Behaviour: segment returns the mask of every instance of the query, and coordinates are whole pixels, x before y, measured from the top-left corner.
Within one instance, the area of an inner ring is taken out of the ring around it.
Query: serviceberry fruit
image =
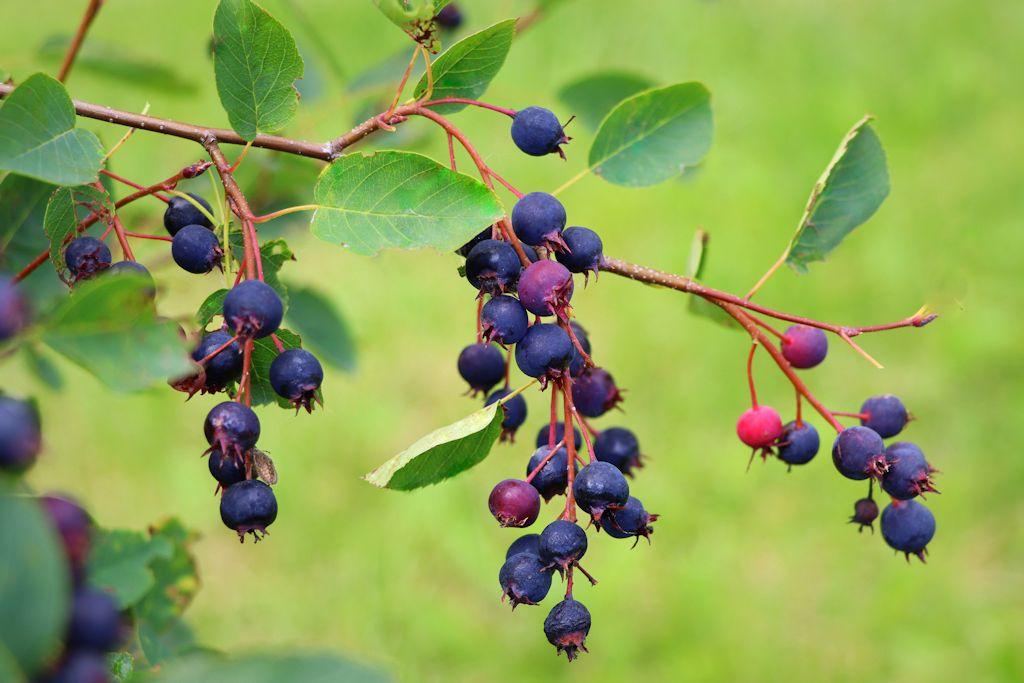
[[[457,363],[457,367],[460,375],[469,385],[472,394],[485,393],[498,383],[504,380],[505,374],[505,360],[500,350],[491,344],[482,343],[468,345],[460,352]]]
[[[513,118],[511,129],[511,135],[514,143],[522,151],[531,156],[542,156],[552,153],[557,153],[564,158],[565,156],[560,146],[569,141],[560,122],[554,113],[547,109],[537,106],[531,106],[517,112]]]
[[[832,449],[833,462],[840,473],[849,479],[858,480],[881,476],[887,468],[885,457],[885,446],[880,436],[868,427],[856,426],[845,429],[837,436]]]
[[[203,274],[208,273],[216,267],[222,269],[221,262],[224,254],[219,240],[215,233],[206,227],[198,225],[187,225],[174,235],[171,246],[172,257],[177,265],[188,272],[195,274]]]
[[[106,656],[98,652],[86,651],[74,651],[69,653],[54,672],[39,680],[49,683],[108,683],[112,680]]]
[[[278,509],[276,498],[270,486],[260,480],[250,479],[233,484],[224,491],[220,503],[220,515],[224,524],[237,532],[240,542],[244,542],[245,533],[251,533],[255,541],[261,540],[261,535],[267,535],[266,528],[276,520]]]
[[[793,325],[787,329],[782,338],[781,345],[781,352],[786,359],[794,368],[807,369],[815,367],[825,359],[828,349],[828,341],[825,332],[821,329],[804,325]]]
[[[570,662],[577,657],[580,650],[587,652],[585,641],[591,626],[591,615],[583,604],[571,598],[567,598],[553,607],[547,616],[544,623],[544,632],[549,642],[556,647],[556,653],[564,652]]]
[[[143,265],[135,261],[127,260],[122,260],[111,265],[104,273],[105,277],[125,275],[139,277],[143,278],[146,282],[145,293],[147,297],[152,298],[156,296],[156,284],[149,270]]]
[[[504,418],[501,424],[502,428],[500,440],[514,442],[514,437],[517,430],[525,421],[527,414],[527,405],[524,397],[519,394],[502,404],[502,409],[504,413]],[[490,405],[504,398],[512,393],[510,389],[504,388],[495,391],[487,398],[484,405]]]
[[[538,432],[536,439],[536,447],[546,446],[550,443],[556,443],[564,439],[565,431],[565,427],[563,422],[559,421],[555,423],[554,436],[554,440],[550,441],[550,433],[551,429],[550,425],[544,425]],[[580,431],[574,425],[573,429],[575,447],[578,451],[582,444],[582,437]]]
[[[222,390],[227,384],[238,379],[242,370],[243,354],[241,347],[237,341],[224,348],[216,355],[208,360],[204,366],[205,376],[204,391],[212,393]],[[235,337],[227,331],[218,330],[204,336],[191,354],[192,359],[198,362],[224,345]]]
[[[531,264],[525,268],[520,276],[518,287],[519,300],[526,309],[537,316],[548,316],[564,313],[572,297],[574,286],[572,275],[565,267],[554,261],[544,259]]]
[[[8,396],[0,395],[0,469],[12,472],[20,472],[25,470],[35,462],[41,446],[40,420],[37,408],[33,403]]]
[[[574,226],[566,229],[561,233],[567,249],[555,252],[556,259],[574,273],[582,273],[586,276],[590,272],[598,274],[601,261],[603,257],[603,242],[597,233],[585,227]]]
[[[22,294],[18,286],[4,275],[0,273],[0,342],[7,340],[16,334],[28,324],[29,316],[29,304]]]
[[[642,466],[640,450],[638,439],[632,431],[621,427],[611,427],[603,430],[598,434],[593,444],[595,455],[598,460],[612,464],[625,474],[631,475],[633,469]]]
[[[539,550],[540,534],[526,534],[515,540],[509,547],[506,553],[506,560],[517,554],[524,553],[539,556]]]
[[[482,334],[485,341],[509,345],[518,343],[526,333],[529,326],[529,322],[527,313],[520,301],[509,295],[499,295],[492,298],[482,306],[481,319]]]
[[[535,605],[542,601],[546,596],[550,589],[553,574],[545,568],[543,563],[537,555],[523,552],[515,554],[507,558],[499,572],[499,583],[502,589],[502,599],[508,598],[513,609],[520,604]]]
[[[493,488],[488,500],[489,510],[502,527],[528,527],[535,522],[539,514],[541,502],[539,492],[531,485],[523,480],[515,479],[507,479],[500,482]]]
[[[889,445],[886,451],[886,459],[888,463],[888,469],[882,477],[881,486],[891,497],[900,500],[908,500],[926,492],[937,492],[930,476],[934,471],[917,445],[907,442],[896,442]]]
[[[558,519],[546,526],[540,535],[539,556],[544,565],[546,570],[556,569],[563,572],[585,555],[588,545],[587,536],[583,529],[575,523],[562,519]]]
[[[761,405],[749,409],[743,413],[737,423],[737,434],[743,443],[755,449],[765,449],[770,447],[778,441],[782,433],[783,427],[780,416],[774,408]]]
[[[322,366],[313,354],[301,348],[293,348],[280,352],[271,364],[269,371],[269,380],[273,389],[278,395],[292,403],[297,409],[304,408],[311,413],[313,403],[317,398],[317,392],[321,385],[324,375]]]
[[[522,268],[522,264],[514,248],[506,242],[493,239],[485,239],[474,246],[466,257],[465,270],[467,279],[473,287],[484,292],[495,295],[508,291],[514,291]]]
[[[566,224],[566,211],[561,202],[552,195],[544,192],[532,192],[519,199],[513,208],[511,215],[512,226],[517,236],[523,243],[533,246],[544,246],[555,250],[564,248],[565,244],[561,234]]]
[[[904,553],[909,561],[910,554],[914,554],[924,563],[927,552],[927,546],[934,536],[936,528],[935,518],[929,509],[916,500],[900,501],[894,501],[883,510],[880,524],[882,535],[886,543],[895,550]]]
[[[77,583],[83,576],[91,545],[93,524],[88,514],[77,503],[66,497],[51,494],[40,498],[39,502],[61,538],[63,548],[71,569],[72,575]]]
[[[445,6],[435,15],[434,20],[441,27],[447,29],[457,29],[463,22],[463,15],[460,8],[453,2]]]
[[[198,225],[213,228],[212,224],[205,214],[185,198],[178,196],[172,196],[169,201],[163,219],[165,228],[172,237],[183,228],[190,225]],[[190,193],[188,194],[212,214],[212,208],[203,198],[196,194]]]
[[[612,537],[617,539],[634,538],[636,543],[642,537],[648,539],[653,531],[651,524],[658,519],[658,515],[647,512],[639,499],[630,496],[622,508],[609,510],[602,518],[600,527]]]
[[[585,353],[589,356],[591,353],[591,346],[588,335],[585,329],[574,320],[570,320],[569,325],[572,330],[574,335]],[[584,357],[573,343],[573,354],[569,368],[571,377],[578,377],[586,367],[586,361]]]
[[[553,456],[538,472],[530,482],[546,502],[554,497],[565,493],[568,481],[568,453],[566,447],[559,447]],[[527,477],[534,471],[551,451],[551,447],[545,444],[537,449],[531,457],[526,468]]]
[[[862,498],[855,502],[854,514],[850,518],[850,523],[854,523],[858,524],[858,531],[862,532],[865,527],[870,528],[873,534],[874,530],[873,525],[874,520],[878,517],[879,511],[877,503],[872,498]]]
[[[817,431],[811,424],[804,422],[800,423],[793,421],[784,425],[778,446],[778,458],[789,465],[801,465],[810,462],[816,455],[820,447],[820,439]]]
[[[283,305],[279,296],[270,286],[259,280],[245,280],[232,288],[225,297],[223,307],[223,317],[229,328],[241,336],[259,338],[269,336],[277,330],[283,317]]]
[[[623,399],[611,375],[605,369],[594,367],[583,371],[572,383],[572,395],[574,404],[579,413],[587,417],[596,418],[601,416],[619,404]]]
[[[494,230],[490,225],[481,231],[467,242],[454,251],[455,253],[465,258],[473,248],[479,243],[487,239],[491,239],[494,233]]]
[[[71,650],[86,650],[102,653],[116,649],[121,639],[121,620],[117,604],[111,595],[101,590],[90,587],[80,587],[73,597],[66,640],[67,648]]]
[[[218,449],[226,454],[240,458],[256,445],[260,432],[260,423],[254,411],[241,403],[230,401],[225,401],[213,407],[207,416],[204,425],[204,433],[212,451]]]
[[[612,464],[600,461],[594,461],[582,468],[576,476],[573,486],[573,492],[578,506],[588,512],[595,523],[600,523],[603,514],[608,510],[621,508],[627,503],[629,496],[629,485],[621,471]]]
[[[218,483],[218,490],[222,491],[233,485],[246,479],[245,462],[231,454],[225,454],[220,450],[215,448],[210,452],[208,465],[210,473]]]
[[[518,367],[525,375],[546,380],[559,378],[565,374],[572,356],[573,345],[565,331],[555,324],[535,324],[530,327],[522,340],[516,345],[515,358]]]
[[[862,405],[860,411],[862,416],[861,421],[862,425],[872,429],[883,438],[890,438],[898,435],[909,421],[909,415],[902,402],[894,395],[882,395],[867,399]]]
[[[64,256],[65,263],[76,282],[88,279],[111,266],[111,252],[105,243],[93,236],[82,236],[71,241],[65,249]]]

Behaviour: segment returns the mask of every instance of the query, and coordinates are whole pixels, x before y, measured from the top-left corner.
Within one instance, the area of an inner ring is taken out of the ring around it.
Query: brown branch
[[[68,76],[88,30],[103,4],[103,0],[90,0],[75,35],[70,44],[64,58],[57,77],[59,81],[64,82]]]
[[[262,279],[262,264],[254,224],[254,215],[243,193],[237,183],[231,171],[232,166],[223,153],[216,141],[211,136],[200,141],[211,157],[220,177],[233,211],[241,221],[242,227],[246,274],[249,279]],[[230,245],[224,245],[225,250]]]

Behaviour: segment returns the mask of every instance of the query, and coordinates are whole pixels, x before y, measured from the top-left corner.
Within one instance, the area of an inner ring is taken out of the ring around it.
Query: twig
[[[68,76],[83,42],[87,32],[103,3],[103,0],[90,0],[76,32],[68,48],[58,73],[57,80],[64,82]]]

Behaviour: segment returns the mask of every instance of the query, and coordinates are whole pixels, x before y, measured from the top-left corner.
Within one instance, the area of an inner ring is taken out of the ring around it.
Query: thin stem
[[[249,141],[243,148],[243,149],[239,156],[229,170],[233,173],[237,171],[237,170],[245,159],[247,157],[248,153],[252,146],[252,141]]]
[[[129,238],[170,242],[174,241],[172,237],[164,235],[153,235],[134,232],[124,231],[124,235]]]
[[[134,261],[134,256],[120,220],[115,214],[111,218],[111,226],[115,233],[123,254],[124,259]]]
[[[230,170],[230,165],[216,141],[210,137],[201,142],[213,161],[230,202],[234,212],[242,222],[243,241],[245,256],[245,269],[248,279],[262,279],[262,263],[255,228],[252,222],[253,214],[245,197]]]
[[[747,375],[752,405],[753,409],[758,407],[758,402],[753,374],[753,360],[759,343],[755,340],[751,346],[747,361]]]
[[[789,254],[789,249],[787,249],[782,255],[766,272],[757,282],[746,295],[744,299],[749,301],[768,280],[785,262]]]
[[[109,149],[105,154],[101,162],[104,163],[114,155],[132,136],[136,132],[137,128],[129,128],[121,137],[116,144]],[[143,115],[147,115],[151,105],[147,102],[141,113]]]
[[[568,452],[567,469],[566,507],[564,517],[569,521],[576,523],[576,508],[573,489],[576,468],[575,463],[577,456],[575,446],[575,438],[571,431],[573,427],[572,413],[573,409],[569,377],[563,377],[562,384],[564,423],[564,431],[563,438]]]
[[[483,340],[482,321],[482,310],[484,302],[482,292],[481,295],[477,297],[476,316],[476,343],[481,344]]]
[[[795,409],[796,417],[795,421],[798,428],[803,426],[802,413],[802,396],[800,392],[796,389],[796,411]],[[835,415],[834,411],[832,415]]]
[[[474,99],[454,97],[447,97],[421,102],[420,105],[426,107],[430,107],[439,106],[447,104],[463,104],[478,107],[500,113],[510,117],[514,118],[517,112],[513,109],[502,107],[492,104]]]
[[[272,333],[271,338],[273,342],[279,353],[284,353],[285,349],[284,345],[276,334],[277,333]]]
[[[551,194],[556,196],[569,188],[590,173],[591,168],[588,166],[554,190]]]
[[[83,42],[86,34],[102,5],[104,0],[90,0],[76,32],[68,48],[58,73],[57,80],[64,82],[68,76]]]
[[[394,95],[392,102],[382,117],[386,121],[392,116],[397,106],[412,70],[420,54],[420,49],[418,45],[414,50]]]
[[[783,344],[787,343],[784,334],[767,323],[759,318],[753,317],[751,318],[761,327],[781,340]]]
[[[100,169],[99,173],[100,173],[116,181],[139,190],[145,189],[145,186],[130,180],[110,171],[106,169]],[[166,203],[169,202],[170,199],[156,192],[151,195]]]
[[[428,49],[421,45],[419,45],[419,51],[422,53],[425,66],[425,74],[427,81],[426,89],[420,100],[428,100],[433,96],[434,80],[432,69],[432,62],[430,53]]]
[[[529,484],[549,461],[553,458],[564,443],[564,439],[551,447],[548,453],[540,462],[528,475],[525,480]]]
[[[197,362],[197,364],[203,366],[231,345],[237,342],[241,338],[236,335],[212,351]]]
[[[244,396],[244,402],[246,406],[251,406],[251,375],[252,355],[254,340],[251,338],[247,338],[244,343],[243,350],[243,364],[241,377],[239,385],[239,394]]]
[[[548,435],[548,443],[549,447],[553,447],[556,441],[557,409],[557,395],[558,393],[556,385],[552,385],[551,390],[550,413],[550,417]],[[563,441],[565,434],[565,430],[563,430]]]
[[[835,411],[831,411],[833,415],[837,416],[853,418],[859,419],[863,420],[869,417],[865,414],[857,412]]]
[[[306,211],[316,211],[321,205],[311,204],[306,205],[298,205],[279,210],[268,214],[253,217],[252,222],[259,224],[273,220],[280,217],[294,213]]]
[[[518,199],[522,198],[525,195],[512,185],[492,169],[488,168],[488,174],[502,185]]]
[[[447,141],[449,156],[450,166],[452,171],[457,171],[457,165],[455,155],[454,138],[451,134],[446,132]]]

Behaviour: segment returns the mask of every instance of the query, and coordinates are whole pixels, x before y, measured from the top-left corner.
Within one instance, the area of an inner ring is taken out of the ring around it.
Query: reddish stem
[[[121,247],[124,259],[134,261],[134,256],[122,225],[119,218],[114,214],[111,218],[111,225],[117,237],[119,243]]]
[[[172,237],[164,235],[152,235],[139,233],[135,232],[125,231],[124,236],[135,239],[152,240],[170,242],[174,241]]]
[[[233,211],[242,223],[245,273],[248,279],[263,279],[262,262],[259,250],[258,239],[253,221],[254,216],[245,197],[230,170],[231,166],[216,141],[210,136],[201,141],[214,163],[231,204]]]
[[[749,388],[751,396],[752,408],[758,408],[758,403],[752,369],[754,356],[759,343],[755,341],[751,346],[747,361],[747,372]]]
[[[569,521],[576,523],[576,508],[573,489],[575,474],[575,462],[577,457],[575,447],[575,438],[571,431],[573,427],[572,415],[574,408],[572,404],[570,381],[568,377],[563,377],[562,382],[564,435],[563,439],[568,452],[567,467],[566,507],[564,517]]]
[[[549,447],[553,447],[556,441],[557,409],[557,386],[552,383],[551,388],[550,415],[548,441]],[[563,430],[563,441],[565,434]]]
[[[446,132],[447,141],[449,154],[450,166],[452,171],[457,171],[457,165],[455,155],[454,138],[451,134]]]
[[[84,40],[86,34],[102,5],[103,0],[90,0],[76,32],[68,48],[58,73],[57,80],[64,82],[69,74],[78,53]]]
[[[243,362],[242,373],[239,385],[239,394],[244,397],[244,402],[246,406],[251,406],[251,359],[254,342],[252,338],[247,338],[244,343],[243,350]]]
[[[283,344],[280,340],[276,333],[272,333],[271,338],[277,349],[279,353],[285,352],[285,348]]]
[[[231,345],[238,341],[240,337],[236,335],[212,351],[207,355],[198,361],[197,362],[200,366],[205,366],[210,360],[218,355]]]
[[[550,447],[549,452],[541,461],[528,475],[525,480],[528,484],[532,481],[544,466],[552,459],[559,449],[564,443],[564,439],[556,444]]]
[[[865,420],[869,417],[865,414],[857,412],[831,411],[833,415],[854,418],[858,419]]]
[[[116,181],[139,190],[145,189],[145,186],[130,180],[112,172],[106,169],[100,169],[99,173],[100,173]],[[164,202],[168,203],[170,199],[161,194],[155,192],[151,195]]]
[[[479,344],[483,342],[482,321],[482,310],[484,302],[483,299],[483,292],[477,297],[476,318],[476,343]]]
[[[453,97],[440,98],[420,103],[422,107],[430,107],[448,104],[463,104],[477,107],[500,113],[513,118],[518,113],[514,110],[474,99]]]
[[[518,199],[524,197],[523,193],[513,186],[501,176],[488,167],[488,174],[500,183]]]

